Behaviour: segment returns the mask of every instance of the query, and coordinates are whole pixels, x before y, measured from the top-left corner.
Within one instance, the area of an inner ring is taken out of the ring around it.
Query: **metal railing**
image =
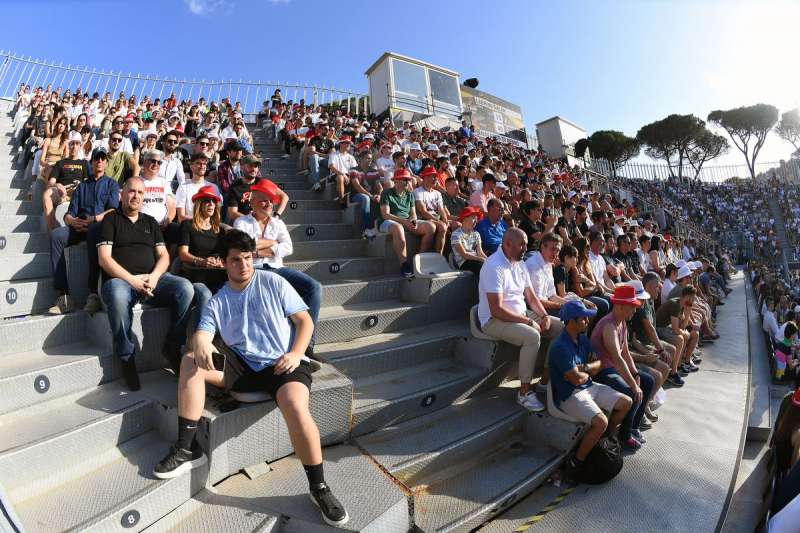
[[[0,50],[0,98],[14,98],[21,84],[30,85],[31,89],[51,85],[53,90],[57,88],[73,91],[78,88],[90,94],[97,92],[102,95],[108,91],[115,99],[120,91],[128,95],[136,95],[138,100],[145,96],[156,98],[168,98],[173,92],[178,100],[191,99],[196,102],[202,96],[207,102],[218,101],[227,96],[233,102],[240,102],[244,114],[254,114],[259,112],[263,101],[268,101],[276,89],[281,89],[283,101],[303,99],[307,104],[320,105],[336,105],[346,108],[348,113],[369,114],[370,110],[369,96],[347,89],[285,82],[240,80],[207,80],[168,78],[145,74],[99,69],[95,67],[58,63]]]
[[[607,161],[600,159],[593,159],[591,165],[595,170],[607,175],[612,175],[614,170],[617,176],[626,178],[652,180],[666,180],[679,174],[677,164],[670,167],[665,164],[653,164],[630,162],[618,168],[614,169]],[[749,170],[745,164],[737,165],[718,165],[704,166],[698,175],[691,165],[683,165],[680,174],[685,179],[694,180],[696,175],[698,180],[704,183],[722,183],[731,178],[751,179]],[[796,182],[800,180],[800,160],[791,159],[786,161],[770,162],[757,162],[755,168],[757,177],[772,177],[773,173],[782,179]]]

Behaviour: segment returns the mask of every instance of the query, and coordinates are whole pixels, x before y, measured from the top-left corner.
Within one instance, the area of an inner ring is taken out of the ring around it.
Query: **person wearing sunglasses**
[[[125,139],[121,133],[112,129],[112,131],[107,141],[107,147],[102,145],[99,147],[107,151],[108,157],[108,161],[106,169],[106,175],[116,180],[121,185],[129,178],[133,176],[138,175],[140,170],[138,162],[131,153],[123,151],[121,147]]]
[[[173,195],[171,186],[167,180],[159,175],[161,166],[163,162],[163,153],[158,150],[151,150],[143,153],[144,162],[141,174],[145,187],[145,192],[141,212],[152,217],[158,222],[167,243],[176,243],[179,238],[179,227],[173,222],[176,212],[175,199]]]
[[[162,163],[159,174],[162,177],[171,184],[173,191],[186,181],[186,177],[184,173],[183,162],[180,151],[178,150],[179,136],[178,132],[170,131],[162,138],[163,156]]]

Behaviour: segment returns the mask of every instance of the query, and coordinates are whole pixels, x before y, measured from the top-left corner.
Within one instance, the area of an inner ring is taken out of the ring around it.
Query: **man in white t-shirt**
[[[589,262],[593,274],[598,288],[609,294],[614,293],[614,285],[608,275],[606,267],[606,263],[602,255],[605,245],[605,240],[603,234],[599,232],[591,231],[589,237],[590,241]]]
[[[192,155],[190,164],[191,172],[191,180],[181,183],[178,188],[175,195],[175,199],[177,215],[177,222],[180,223],[186,220],[191,220],[193,216],[193,203],[192,198],[203,186],[212,186],[218,198],[222,197],[216,184],[210,182],[204,179],[207,167],[208,159],[205,153],[199,152]]]
[[[420,173],[422,180],[422,185],[416,188],[413,192],[415,203],[415,208],[418,216],[433,223],[436,229],[434,249],[437,253],[442,254],[444,249],[445,239],[447,234],[450,216],[444,205],[441,193],[432,187],[436,181],[437,172],[435,168],[430,166],[423,169]]]
[[[163,138],[164,154],[159,172],[159,176],[163,177],[171,185],[180,186],[186,179],[183,168],[183,163],[179,155],[178,148],[179,137],[175,131],[169,131]]]
[[[395,169],[395,164],[392,157],[393,149],[392,151],[392,146],[389,142],[385,142],[380,146],[378,159],[376,161],[376,166],[381,173],[382,177],[387,180],[391,179]]]
[[[352,169],[358,166],[356,159],[349,151],[352,141],[350,137],[344,136],[339,141],[339,149],[329,157],[328,166],[331,175],[336,181],[337,192],[339,200],[343,207],[346,207],[345,186],[349,181],[349,174]]]
[[[159,176],[158,172],[163,161],[163,153],[158,150],[144,150],[143,155],[142,177],[145,187],[145,193],[140,211],[153,217],[159,224],[167,244],[177,243],[180,237],[179,226],[173,222],[176,212],[175,198],[170,185],[165,178]]]
[[[481,328],[486,335],[520,347],[519,366],[520,388],[517,400],[520,405],[531,411],[541,411],[545,407],[530,388],[543,336],[548,339],[558,336],[563,328],[561,321],[548,315],[534,291],[532,283],[522,258],[527,248],[527,238],[524,232],[516,228],[510,228],[505,233],[500,248],[487,259],[480,271],[478,315]]]

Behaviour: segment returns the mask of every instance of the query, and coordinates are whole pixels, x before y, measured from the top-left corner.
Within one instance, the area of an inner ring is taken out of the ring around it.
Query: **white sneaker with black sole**
[[[545,409],[545,405],[541,402],[533,391],[529,391],[528,393],[524,395],[518,394],[517,403],[529,411],[534,412],[540,412]]]
[[[316,486],[310,487],[309,497],[314,504],[317,505],[321,512],[323,520],[329,525],[334,526],[341,526],[345,524],[349,521],[349,516],[346,510],[333,494],[327,484],[323,483]]]
[[[204,465],[208,460],[199,445],[195,442],[192,451],[179,448],[175,445],[171,447],[170,452],[164,459],[155,466],[153,474],[156,478],[163,479],[171,479],[191,470],[196,467]]]

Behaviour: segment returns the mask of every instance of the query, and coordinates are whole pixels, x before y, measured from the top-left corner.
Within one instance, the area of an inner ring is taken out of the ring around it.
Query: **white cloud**
[[[184,2],[191,13],[197,15],[205,15],[214,11],[225,3],[224,0],[184,0]]]

